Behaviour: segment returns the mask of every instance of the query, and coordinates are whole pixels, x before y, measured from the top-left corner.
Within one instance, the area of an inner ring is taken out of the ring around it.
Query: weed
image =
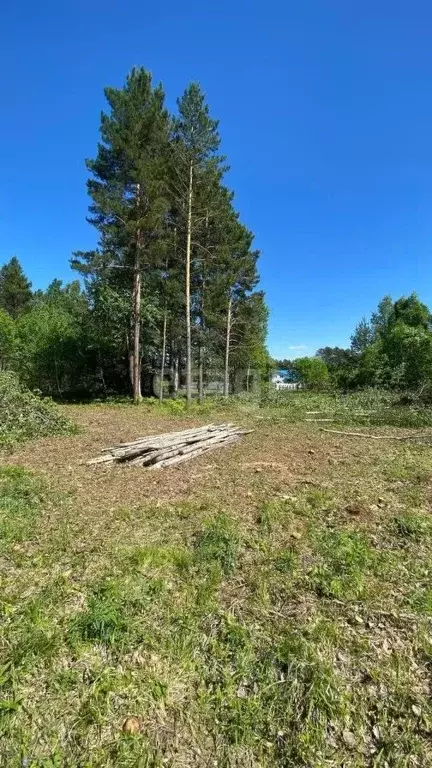
[[[298,554],[293,550],[286,550],[281,552],[275,557],[274,561],[274,565],[277,570],[283,573],[292,573],[296,567],[298,560]]]
[[[235,530],[234,522],[224,514],[220,514],[208,524],[202,533],[197,537],[195,547],[195,559],[198,564],[203,564],[212,565],[217,564],[225,575],[230,575],[235,571],[239,550],[239,538]]]
[[[412,540],[419,541],[425,536],[431,534],[432,529],[430,519],[423,515],[411,513],[405,513],[407,514],[395,516],[390,522],[392,530],[400,537]]]
[[[320,557],[320,562],[312,568],[310,575],[311,583],[318,595],[349,599],[361,599],[367,589],[367,576],[374,559],[374,553],[364,536],[356,532],[334,531],[324,531],[315,538],[315,551]]]
[[[72,641],[79,639],[84,642],[91,641],[96,641],[109,646],[115,645],[127,632],[129,627],[122,602],[121,595],[113,582],[109,582],[96,589],[89,599],[87,609],[71,619],[69,634]]]

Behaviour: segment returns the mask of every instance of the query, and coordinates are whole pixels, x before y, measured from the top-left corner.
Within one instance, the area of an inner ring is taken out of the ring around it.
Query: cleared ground
[[[1,576],[0,765],[11,766],[286,766],[432,766],[431,728],[432,600],[432,519],[430,515],[431,446],[411,442],[347,438],[319,431],[334,424],[304,421],[314,402],[303,400],[302,409],[239,406],[185,415],[182,411],[120,405],[71,407],[64,410],[82,429],[77,435],[32,441],[2,459],[0,470],[0,558]],[[79,463],[108,445],[144,435],[226,420],[255,429],[239,445],[160,472],[122,467],[87,467]],[[376,434],[407,435],[417,431],[383,426],[365,429]]]

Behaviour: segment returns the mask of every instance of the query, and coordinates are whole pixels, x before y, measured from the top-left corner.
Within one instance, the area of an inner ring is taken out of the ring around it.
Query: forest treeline
[[[414,293],[394,301],[389,295],[383,298],[369,320],[362,317],[351,338],[350,348],[326,347],[319,349],[314,357],[276,361],[279,367],[287,370],[290,378],[302,381],[311,387],[324,388],[331,386],[338,389],[346,390],[364,387],[383,387],[392,389],[411,390],[420,389],[428,393],[432,384],[432,315],[428,307]]]
[[[85,161],[90,175],[87,185],[90,198],[89,219],[99,234],[97,250],[74,252],[70,263],[82,279],[66,285],[55,279],[45,291],[33,291],[15,256],[0,270],[0,367],[15,368],[25,384],[56,396],[90,396],[131,393],[138,402],[143,391],[151,395],[154,373],[169,380],[172,393],[183,385],[189,401],[195,388],[202,399],[208,381],[220,377],[226,395],[239,375],[247,388],[251,372],[268,370],[266,339],[268,313],[263,292],[257,290],[259,253],[253,246],[253,233],[242,223],[234,205],[234,196],[224,182],[229,166],[220,151],[219,123],[211,117],[200,85],[192,82],[178,101],[175,115],[168,113],[161,84],[154,87],[150,73],[140,67],[131,71],[123,88],[105,88],[108,110],[101,115],[100,139],[94,159]]]

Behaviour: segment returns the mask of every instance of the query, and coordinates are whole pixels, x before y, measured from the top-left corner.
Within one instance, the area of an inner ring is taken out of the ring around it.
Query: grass
[[[77,465],[90,436],[65,437],[63,451],[44,442],[41,456],[33,445],[0,468],[0,766],[40,768],[71,766],[156,768],[217,765],[222,768],[339,767],[407,768],[432,764],[430,683],[432,650],[432,527],[429,508],[430,447],[406,442],[346,441],[320,433],[315,426],[303,421],[305,411],[316,410],[314,401],[302,399],[296,425],[292,421],[296,400],[285,408],[226,404],[234,418],[256,428],[240,447],[165,473],[153,474],[124,469],[104,473]],[[130,430],[136,430],[137,408],[101,406],[75,409],[101,442],[105,419],[114,433],[130,419]],[[144,417],[151,432],[161,426],[150,405]],[[163,413],[164,427],[178,428],[178,415]]]
[[[325,418],[333,421],[336,425],[365,426],[377,427],[384,426],[407,428],[423,428],[432,427],[432,408],[416,403],[409,405],[401,404],[403,399],[399,393],[374,389],[367,389],[346,394],[326,392],[318,393],[303,391],[271,390],[262,395],[261,404],[274,415],[276,420],[280,419],[282,409],[284,418],[295,423],[304,418],[318,419]]]

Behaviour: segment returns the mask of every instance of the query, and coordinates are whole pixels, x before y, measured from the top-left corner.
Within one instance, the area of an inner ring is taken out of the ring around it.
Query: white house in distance
[[[271,380],[271,384],[278,390],[284,389],[293,390],[297,390],[301,388],[301,384],[298,382],[288,381],[288,372],[286,371],[279,370],[272,375]]]

